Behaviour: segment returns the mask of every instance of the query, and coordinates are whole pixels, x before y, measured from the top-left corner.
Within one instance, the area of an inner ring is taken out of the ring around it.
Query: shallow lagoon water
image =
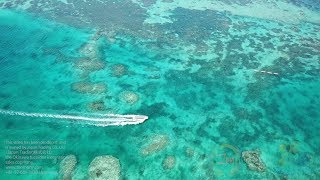
[[[319,179],[319,151],[320,141],[318,137],[320,94],[320,48],[319,3],[315,1],[274,2],[270,3],[243,1],[232,3],[225,1],[202,1],[198,3],[190,1],[126,1],[113,3],[109,1],[67,2],[59,1],[46,3],[41,1],[2,1],[0,15],[0,38],[0,85],[0,108],[6,110],[44,113],[89,115],[97,113],[142,114],[150,117],[145,123],[133,126],[99,127],[63,120],[44,118],[33,118],[1,115],[1,141],[33,139],[44,140],[67,140],[66,149],[58,154],[62,156],[74,154],[78,161],[72,179],[88,179],[88,165],[98,155],[112,155],[120,160],[122,179],[287,179]],[[241,156],[241,151],[260,150],[260,155],[267,168],[264,172],[256,172],[248,169]],[[1,172],[0,179],[57,179],[60,175],[9,175]],[[47,170],[59,171],[59,162],[42,161],[41,165]],[[274,16],[267,16],[270,12],[254,14],[247,11],[248,7],[257,11],[271,9]],[[233,163],[220,164],[224,160],[223,153],[234,159]],[[104,6],[110,8],[109,16],[101,12]],[[260,71],[278,73],[269,74]],[[1,163],[1,170],[6,167]]]

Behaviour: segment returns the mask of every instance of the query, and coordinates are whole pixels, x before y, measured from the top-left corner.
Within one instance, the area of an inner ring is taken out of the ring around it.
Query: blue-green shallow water
[[[176,9],[173,16],[177,21],[173,24],[156,26],[158,32],[167,32],[167,37],[154,39],[131,35],[132,33],[116,33],[111,37],[101,30],[90,27],[74,27],[45,19],[22,11],[0,10],[0,73],[0,108],[6,110],[60,114],[75,113],[81,115],[91,113],[141,114],[149,116],[149,120],[140,125],[117,127],[98,127],[57,119],[21,117],[1,115],[1,144],[6,140],[26,140],[30,139],[57,140],[67,140],[67,147],[59,155],[74,154],[78,160],[73,179],[88,179],[88,165],[98,155],[112,155],[121,161],[121,179],[277,179],[286,177],[290,179],[319,179],[319,153],[320,141],[318,137],[320,110],[320,92],[319,25],[305,22],[297,25],[283,24],[272,21],[247,17],[226,15],[194,10]],[[259,149],[267,170],[262,173],[250,171],[238,154],[230,152],[231,145],[240,151]],[[5,165],[1,163],[0,179],[57,179],[59,175],[8,175],[3,172]],[[91,87],[98,82],[100,89],[98,93],[85,93],[83,89],[74,87],[75,82],[84,82]],[[220,153],[228,153],[239,159],[239,163],[227,165],[221,163]],[[47,162],[41,162],[45,170],[58,170],[59,162]],[[127,102],[123,97],[126,92],[135,93],[138,98],[134,103]],[[175,158],[174,167],[166,168],[163,162],[168,155]],[[98,59],[93,65],[83,67],[78,63],[87,58]],[[90,43],[95,45],[94,55],[82,51],[83,47]],[[190,18],[199,16],[214,17],[217,21],[197,21]],[[255,72],[256,69],[277,72],[279,76]],[[156,143],[156,149],[147,148]],[[5,150],[1,149],[2,158]]]

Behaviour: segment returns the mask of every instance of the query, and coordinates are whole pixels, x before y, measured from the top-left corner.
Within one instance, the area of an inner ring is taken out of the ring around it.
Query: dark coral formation
[[[242,153],[242,157],[246,164],[249,169],[254,171],[263,172],[266,170],[266,167],[264,163],[261,159],[260,156],[260,152],[256,150],[252,150],[254,151],[243,151]]]
[[[103,111],[106,110],[106,107],[103,101],[101,100],[97,101],[91,102],[87,105],[88,110],[91,111],[95,112],[99,111]]]
[[[193,10],[181,8],[178,8],[173,11],[171,18],[175,20],[175,22],[171,24],[167,24],[163,25],[163,29],[164,28],[179,36],[179,38],[182,38],[188,42],[202,42],[206,38],[210,37],[213,31],[226,32],[229,30],[231,24],[231,20],[223,14],[215,11],[209,10],[202,11],[200,10]]]
[[[320,4],[318,0],[289,0],[289,1],[298,6],[303,6],[308,8],[311,9],[318,11],[320,10]]]
[[[114,3],[114,1],[103,1],[91,0],[87,1],[83,0],[68,0],[68,4],[61,1],[32,0],[30,1],[30,6],[26,7],[28,11],[36,14],[40,14],[48,18],[58,21],[83,27],[88,26],[94,27],[98,26],[102,28],[110,30],[114,28],[119,29],[131,29],[137,31],[143,29],[143,21],[146,16],[146,10],[142,8],[138,5],[134,3],[130,0],[124,0],[120,2]],[[21,6],[23,7],[26,1],[17,0],[1,3],[0,6],[7,8],[13,8]],[[107,12],[107,16],[106,13],[100,12]]]

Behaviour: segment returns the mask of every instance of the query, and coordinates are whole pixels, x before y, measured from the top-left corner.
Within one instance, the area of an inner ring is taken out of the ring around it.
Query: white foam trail
[[[61,114],[56,114],[36,113],[32,113],[16,111],[12,111],[2,110],[0,108],[0,114],[15,116],[33,117],[38,118],[50,118],[59,119],[74,120],[78,120],[82,122],[87,122],[91,125],[102,126],[120,126],[132,124],[138,124],[142,123],[149,118],[147,117],[149,116],[139,115],[129,115],[109,114],[100,114],[98,115],[102,117],[92,117],[80,116]]]
[[[261,70],[255,70],[253,71],[267,74],[279,75],[279,73],[267,71]]]

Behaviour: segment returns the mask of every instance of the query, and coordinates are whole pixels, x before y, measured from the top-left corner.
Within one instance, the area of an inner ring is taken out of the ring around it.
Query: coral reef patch
[[[82,82],[78,82],[72,83],[71,87],[72,89],[73,90],[79,93],[83,93],[98,94],[106,92],[107,88],[105,84],[103,83],[96,83],[81,81]]]
[[[247,167],[251,170],[260,172],[264,172],[266,169],[266,167],[264,163],[261,159],[260,156],[260,152],[258,150],[254,150],[252,151],[243,151],[242,153],[242,157],[244,161],[247,165]]]
[[[73,173],[75,169],[77,162],[76,156],[74,155],[67,155],[60,163],[59,173],[60,179],[65,180],[71,180],[72,178]]]
[[[87,104],[87,109],[90,111],[95,112],[102,111],[106,110],[106,107],[103,100],[101,100],[97,101],[91,102]]]
[[[134,92],[130,91],[125,91],[121,93],[120,94],[120,99],[125,102],[129,104],[135,104],[139,99],[139,95]]]
[[[90,163],[88,172],[89,178],[91,180],[119,180],[121,176],[120,171],[121,173],[120,162],[117,158],[116,158],[112,156],[108,155],[104,156],[99,156],[94,158],[91,163]]]
[[[162,150],[168,145],[169,141],[169,137],[165,135],[155,135],[151,140],[148,145],[146,145],[143,149],[142,147],[141,153],[146,156],[147,155],[151,155],[158,152]]]
[[[164,161],[163,159],[162,165],[164,169],[170,169],[174,168],[174,167],[176,163],[176,159],[175,157],[170,155],[170,156],[165,157]]]

